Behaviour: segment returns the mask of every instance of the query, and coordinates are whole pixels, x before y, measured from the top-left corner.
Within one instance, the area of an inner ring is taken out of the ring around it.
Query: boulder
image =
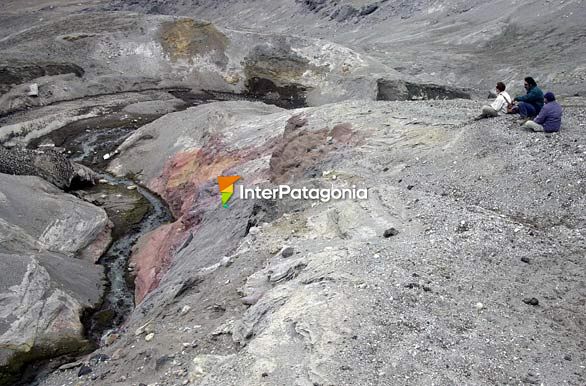
[[[470,94],[465,90],[458,88],[449,86],[434,84],[409,82],[402,80],[390,80],[380,79],[377,84],[378,88],[377,100],[391,101],[412,100],[433,100],[437,99],[441,100],[452,99],[471,99]]]
[[[0,173],[29,176],[38,176],[53,184],[57,187],[63,189],[69,188],[74,180],[93,183],[96,178],[95,173],[90,169],[72,162],[63,155],[51,149],[41,150],[31,150],[19,148],[9,149],[0,146]]]
[[[79,260],[71,259],[59,254],[48,252],[34,252],[29,250],[18,254],[0,253],[0,384],[9,384],[18,377],[20,371],[28,362],[51,358],[59,355],[75,353],[86,349],[91,345],[83,336],[84,329],[80,316],[86,308],[93,306],[100,300],[102,267]]]
[[[84,70],[80,67],[71,63],[47,62],[46,61],[30,62],[18,60],[3,61],[0,64],[0,94],[3,94],[10,90],[11,86],[15,84],[21,84],[40,77],[47,76],[72,73],[79,77],[84,74]],[[34,83],[30,85],[31,94],[28,96],[38,96],[38,84]]]
[[[0,384],[11,384],[17,377],[22,368],[29,362],[64,354],[75,353],[88,347],[89,343],[85,338],[81,316],[85,309],[95,306],[101,300],[103,268],[93,263],[94,256],[79,260],[75,255],[87,255],[86,250],[90,250],[92,255],[101,255],[106,244],[94,249],[94,240],[108,230],[108,219],[104,211],[61,191],[37,177],[12,176],[0,174]]]

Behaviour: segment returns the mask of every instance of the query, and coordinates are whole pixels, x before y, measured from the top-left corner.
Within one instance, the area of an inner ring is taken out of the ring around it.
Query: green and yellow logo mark
[[[225,209],[229,207],[228,202],[232,196],[234,192],[234,183],[238,181],[242,177],[238,176],[218,176],[218,182],[219,188],[221,195],[222,205]]]

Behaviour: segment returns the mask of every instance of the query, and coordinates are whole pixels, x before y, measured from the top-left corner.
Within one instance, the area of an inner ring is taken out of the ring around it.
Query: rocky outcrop
[[[583,94],[585,77],[581,47],[584,43],[583,22],[586,12],[579,2],[567,1],[554,3],[536,2],[531,4],[533,12],[528,16],[524,3],[516,3],[506,7],[499,7],[497,3],[478,0],[461,1],[457,0],[384,0],[340,0],[336,1],[310,0],[224,0],[220,3],[215,0],[203,0],[179,3],[169,0],[138,0],[130,2],[119,0],[106,4],[100,9],[187,16],[213,21],[217,25],[242,30],[266,33],[270,31],[321,38],[365,53],[391,68],[396,68],[407,77],[411,75],[417,78],[409,81],[447,84],[453,86],[492,89],[497,81],[503,81],[509,86],[513,85],[522,93],[523,78],[529,74],[542,83],[571,95],[577,92]],[[543,34],[540,40],[541,50],[528,50],[534,43],[536,34],[541,34],[545,30],[552,32]]]
[[[170,112],[183,106],[184,102],[175,98],[166,91],[152,90],[148,91],[108,94],[85,98],[78,98],[74,95],[74,99],[10,114],[0,119],[0,142],[7,147],[34,147],[39,145],[39,138],[68,127],[72,130],[81,126],[81,130],[86,130],[89,126],[99,129],[114,126],[135,126],[146,119],[153,120],[166,112]],[[59,138],[52,143],[57,147],[62,147],[65,138]],[[111,112],[120,110],[121,106],[129,107],[118,114],[110,114]],[[41,83],[41,92],[43,87]]]
[[[408,100],[438,100],[455,99],[459,98],[464,99],[471,99],[470,93],[458,88],[434,84],[414,83],[401,80],[386,80],[380,79],[378,82],[378,87],[377,100],[395,101]]]
[[[202,220],[201,215],[205,209],[215,206],[216,192],[210,181],[235,166],[251,162],[259,157],[270,154],[272,144],[279,135],[278,125],[273,132],[264,130],[259,132],[251,117],[267,116],[279,122],[290,114],[285,110],[261,103],[241,102],[223,102],[204,105],[167,115],[137,130],[118,149],[119,156],[110,163],[110,171],[117,175],[132,174],[148,187],[162,196],[166,200],[177,219],[176,223],[165,226],[143,237],[131,259],[136,265],[136,297],[138,302],[157,287],[173,261],[173,255],[185,241],[190,229],[195,232]],[[139,159],[137,154],[151,154],[150,161],[147,165]],[[227,139],[225,133],[231,133]]]
[[[93,183],[96,178],[95,173],[90,169],[72,162],[63,155],[51,149],[41,150],[31,150],[19,148],[7,149],[0,145],[0,173],[13,175],[36,176],[40,177],[51,183],[57,187],[63,189],[68,189],[75,180],[80,183]]]
[[[11,384],[19,375],[21,370],[28,363],[65,354],[77,353],[91,346],[84,338],[84,329],[81,319],[84,310],[97,304],[102,296],[102,267],[95,265],[94,260],[105,251],[107,244],[101,241],[104,232],[109,230],[107,217],[104,211],[60,191],[48,183],[36,177],[25,177],[0,174],[0,384]]]
[[[16,61],[0,62],[0,95],[6,93],[14,86],[19,85],[40,77],[64,74],[72,73],[79,77],[83,76],[84,70],[80,67],[72,63],[55,63],[47,62],[31,63]]]

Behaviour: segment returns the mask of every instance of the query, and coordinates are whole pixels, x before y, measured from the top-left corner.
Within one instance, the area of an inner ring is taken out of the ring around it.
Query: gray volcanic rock
[[[568,95],[585,91],[583,57],[586,37],[583,32],[583,21],[586,16],[586,10],[581,1],[545,1],[513,2],[503,6],[499,1],[465,0],[388,0],[384,1],[360,0],[321,1],[317,0],[238,0],[182,2],[166,0],[139,0],[133,1],[113,0],[99,9],[108,10],[129,10],[142,13],[159,13],[194,17],[209,20],[220,26],[257,32],[277,32],[290,35],[311,36],[344,45],[359,53],[375,58],[381,63],[400,72],[406,77],[415,76],[418,82],[447,84],[452,86],[491,89],[498,80],[522,90],[522,78],[531,74],[539,82]],[[377,10],[365,16],[360,15],[374,6],[378,6]]]
[[[197,90],[207,89],[228,92],[241,92],[287,103],[316,105],[340,100],[362,98],[374,99],[376,95],[376,78],[383,76],[393,79],[397,72],[364,54],[360,54],[342,45],[302,36],[286,36],[276,33],[254,33],[219,27],[206,21],[157,15],[141,15],[126,13],[88,13],[90,14],[61,16],[0,40],[0,48],[8,62],[27,62],[67,60],[77,65],[85,71],[82,79],[73,74],[40,77],[34,80],[39,86],[39,97],[28,96],[29,83],[17,84],[8,92],[0,97],[0,115],[82,97],[168,87],[191,87]]]
[[[81,351],[90,346],[85,339],[81,316],[84,310],[97,304],[102,296],[102,267],[94,264],[95,255],[85,256],[87,260],[76,259],[76,255],[92,249],[92,254],[102,255],[104,244],[99,251],[91,245],[97,237],[107,229],[108,219],[103,210],[63,193],[48,183],[36,177],[10,176],[0,173],[0,384],[10,384],[28,362]]]
[[[9,147],[26,147],[31,141],[78,121],[86,121],[95,118],[95,122],[99,122],[101,117],[105,117],[104,121],[108,122],[110,111],[118,109],[122,106],[129,106],[131,111],[127,111],[126,118],[135,118],[152,114],[169,109],[171,104],[175,105],[180,102],[166,91],[151,90],[135,92],[123,92],[112,95],[102,95],[78,99],[68,100],[59,102],[45,106],[33,108],[29,110],[14,112],[7,116],[0,118],[0,142]],[[141,102],[154,102],[155,100],[158,104],[156,108],[140,105]],[[87,127],[91,127],[95,124],[89,123]]]
[[[405,100],[450,99],[470,99],[470,94],[463,90],[452,87],[433,84],[426,84],[407,82],[399,80],[389,81],[380,79],[378,82],[378,87],[377,100],[385,100],[390,101]]]
[[[37,78],[55,75],[73,73],[80,77],[84,74],[83,68],[71,63],[57,63],[45,62],[31,63],[12,61],[10,62],[0,62],[0,95],[5,93],[10,90],[13,86],[25,83]]]
[[[0,173],[14,175],[37,176],[42,178],[59,188],[65,189],[70,187],[74,179],[78,179],[79,181],[93,183],[95,180],[95,173],[89,168],[73,163],[63,155],[51,149],[41,150],[31,150],[19,148],[7,149],[0,145]]]
[[[109,223],[108,217],[104,211],[71,195],[62,192],[39,178],[11,176],[4,174],[0,174],[0,189],[2,200],[0,204],[0,219],[13,230],[18,229],[20,234],[24,235],[24,239],[34,240],[35,244],[25,243],[34,248],[58,253],[71,257],[87,248],[99,236]],[[15,241],[4,237],[2,245],[6,248],[8,244],[14,245],[9,249],[13,252],[18,252],[17,244],[9,244]]]
[[[153,122],[142,127],[129,136],[118,149],[119,156],[110,163],[109,171],[120,176],[130,174],[137,175],[145,183],[153,189],[159,191],[152,182],[163,174],[163,170],[170,157],[180,153],[204,147],[209,140],[223,134],[227,128],[231,128],[254,119],[268,115],[275,114],[285,117],[290,115],[287,111],[277,107],[256,102],[217,102],[190,108],[184,111],[168,114]],[[248,130],[242,130],[234,131],[230,134],[232,143],[239,141],[251,143],[252,139],[250,135],[256,131],[253,126]],[[144,162],[144,156],[149,156],[149,163]]]

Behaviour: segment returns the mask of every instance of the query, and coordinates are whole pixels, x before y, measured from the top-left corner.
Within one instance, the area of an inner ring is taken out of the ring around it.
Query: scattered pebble
[[[103,157],[104,160],[107,160],[111,158],[111,155],[108,153],[106,153]]]
[[[127,189],[130,190],[136,190],[137,188],[137,186],[135,185],[131,185],[127,186]]]
[[[92,373],[93,370],[88,366],[87,365],[83,365],[78,372],[78,377],[81,377],[88,374]]]
[[[291,257],[294,253],[294,248],[290,247],[285,247],[281,253],[281,255],[284,259],[285,258]]]
[[[109,356],[105,354],[95,354],[97,355],[93,355],[90,359],[90,363],[93,364],[98,364],[104,362],[106,362],[110,360],[110,356]]]
[[[527,264],[530,264],[530,259],[526,257],[522,257],[521,260],[523,262]]]
[[[236,257],[237,256],[234,255],[230,256],[224,256],[221,261],[222,266],[227,268],[233,264]]]
[[[143,325],[136,329],[135,334],[135,336],[138,336],[142,334],[146,331],[150,324],[150,322]]]
[[[534,298],[527,298],[523,299],[523,302],[526,304],[534,306],[538,306],[539,304],[539,303],[538,299],[533,297]]]
[[[192,308],[188,305],[185,305],[181,310],[181,315],[183,316],[187,314],[191,309]]]
[[[123,352],[121,348],[120,348],[116,350],[115,350],[111,358],[114,360],[118,360],[124,356]]]
[[[39,95],[39,87],[38,83],[33,83],[29,85],[29,89],[27,95],[31,97],[38,97]]]
[[[393,227],[386,230],[385,230],[383,235],[385,238],[389,238],[395,236],[399,234],[399,231]]]
[[[112,334],[109,334],[105,337],[104,342],[105,345],[108,346],[112,345],[119,337],[119,334],[114,333],[110,333]]]
[[[149,334],[144,337],[146,338],[144,338],[146,342],[148,342],[152,341],[155,335],[154,333],[149,333]]]
[[[251,306],[255,304],[259,301],[262,296],[262,293],[260,292],[256,292],[251,295],[241,298],[241,302],[245,305],[247,305]]]
[[[461,233],[462,233],[466,232],[470,230],[470,226],[467,221],[463,220],[458,224],[458,225],[456,228],[456,232]]]
[[[77,361],[79,362],[74,362],[65,364],[59,367],[58,369],[63,371],[66,370],[72,369],[83,365],[83,362]]]

